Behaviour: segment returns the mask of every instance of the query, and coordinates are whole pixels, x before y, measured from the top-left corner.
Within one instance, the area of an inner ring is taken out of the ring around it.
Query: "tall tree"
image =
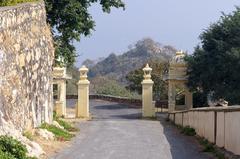
[[[228,101],[232,104],[240,103],[240,81],[239,83],[240,75],[240,12],[240,8],[236,8],[236,10],[231,14],[227,15],[223,14],[218,22],[213,24],[206,30],[200,35],[201,45],[196,47],[194,54],[185,58],[188,62],[188,71],[189,79],[188,85],[192,90],[196,90],[212,96],[214,99],[218,99],[222,98]]]
[[[153,70],[152,73],[152,80],[154,81],[153,90],[153,95],[155,100],[163,99],[167,99],[167,84],[164,80],[163,82],[163,76],[168,69],[168,64],[166,61],[154,60],[150,60],[149,62],[150,68],[151,66]],[[142,68],[130,72],[126,77],[128,84],[127,89],[129,89],[131,91],[135,91],[139,93],[140,95],[142,92],[142,87],[141,83],[143,79],[143,73]]]
[[[120,8],[124,8],[124,3],[120,0],[45,0],[47,13],[47,20],[51,27],[52,27],[52,31],[54,35],[55,47],[56,47],[55,58],[58,65],[72,65],[75,61],[77,54],[74,46],[73,45],[74,40],[80,41],[81,35],[85,36],[89,35],[94,28],[95,24],[93,19],[88,10],[90,6],[94,3],[99,3],[102,7],[103,12],[110,13],[112,7]]]

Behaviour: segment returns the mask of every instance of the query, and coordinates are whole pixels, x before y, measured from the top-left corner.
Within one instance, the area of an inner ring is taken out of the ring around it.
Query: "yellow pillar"
[[[142,111],[143,117],[154,117],[155,115],[155,106],[153,104],[152,98],[153,100],[152,92],[152,88],[154,83],[151,78],[151,73],[152,69],[150,68],[148,64],[147,64],[145,68],[143,69],[144,73],[144,80],[142,82]]]
[[[83,66],[79,69],[80,73],[80,79],[78,83],[78,102],[76,110],[76,117],[81,118],[88,118],[90,116],[89,113],[89,86],[90,82],[88,81],[87,76],[88,69],[84,66]]]

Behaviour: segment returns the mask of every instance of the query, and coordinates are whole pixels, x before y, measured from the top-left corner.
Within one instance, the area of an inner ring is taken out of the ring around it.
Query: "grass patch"
[[[188,136],[195,136],[196,134],[195,129],[188,126],[185,127],[184,126],[181,130],[181,134],[182,133]]]
[[[33,141],[33,136],[31,132],[29,131],[25,131],[24,133],[23,131],[23,136],[24,136],[30,140]]]
[[[64,127],[64,129],[70,132],[74,132],[79,131],[79,129],[75,127],[74,127],[69,123],[63,120],[59,119],[57,120],[56,120],[60,125]]]
[[[0,136],[0,158],[3,159],[37,159],[33,157],[28,157],[27,154],[27,149],[25,145],[24,145],[19,141],[11,137],[7,136]]]
[[[57,121],[60,125],[64,127],[64,129],[70,132],[75,132],[79,131],[79,129],[75,127],[73,127],[70,123],[65,121],[61,119],[59,119],[61,118],[57,116],[55,110],[53,113],[53,120]]]
[[[46,123],[45,123],[43,124],[42,124],[40,128],[46,129],[54,134],[57,140],[62,141],[69,141],[72,137],[76,136],[72,134],[67,131],[64,130],[57,127],[53,125],[50,125]]]
[[[219,159],[225,159],[225,158],[224,154],[215,148],[214,144],[211,143],[206,139],[199,137],[198,139],[199,143],[203,146],[203,152],[208,152],[212,153]]]
[[[153,120],[153,121],[157,120],[157,117],[155,116],[153,117],[142,117],[142,119],[147,120]]]

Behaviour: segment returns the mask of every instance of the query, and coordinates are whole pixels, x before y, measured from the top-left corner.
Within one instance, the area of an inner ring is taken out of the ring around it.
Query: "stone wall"
[[[52,67],[54,56],[54,51],[51,33],[46,21],[46,15],[44,2],[40,1],[41,2],[30,3],[26,3],[11,7],[1,7],[0,10],[0,119],[15,126],[16,129],[22,131],[22,130],[40,126],[44,122],[52,122],[52,109],[53,105],[52,92]],[[0,134],[2,129],[4,129],[3,122],[0,122]]]
[[[188,111],[182,111],[174,112],[169,114],[169,119],[175,123],[175,124],[180,125],[184,127],[189,126],[195,129],[197,134],[202,137],[206,138],[209,141],[215,144],[219,147],[224,148],[229,151],[232,152],[237,155],[240,155],[240,139],[239,135],[240,129],[240,106],[233,106],[229,107],[218,107],[200,108],[192,109]]]

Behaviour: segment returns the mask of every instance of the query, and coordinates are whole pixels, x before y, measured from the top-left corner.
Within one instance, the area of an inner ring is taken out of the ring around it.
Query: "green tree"
[[[168,63],[165,61],[154,60],[150,60],[149,63],[150,67],[153,69],[152,74],[152,80],[154,81],[153,90],[153,95],[155,100],[163,99],[167,99],[167,89],[168,91],[167,83],[163,80],[163,76],[166,71],[167,69],[168,71]],[[142,69],[144,66],[142,68],[132,71],[126,76],[128,83],[127,89],[134,92],[135,91],[139,93],[140,95],[142,92],[142,87],[141,83],[143,79],[143,73]]]
[[[56,57],[55,57],[57,65],[63,65],[61,64],[72,65],[75,61],[77,54],[75,48],[73,45],[73,41],[80,41],[81,34],[85,36],[90,35],[91,31],[93,30],[95,25],[94,21],[92,17],[88,11],[89,7],[94,3],[99,3],[102,7],[103,12],[110,13],[112,7],[120,8],[124,8],[124,3],[120,0],[45,0],[47,13],[47,20],[51,27],[52,27],[52,31],[54,35],[55,46],[56,50],[55,53]]]
[[[240,16],[240,8],[236,8],[236,10],[231,14],[227,15],[223,14],[218,22],[213,24],[206,30],[200,35],[201,45],[196,47],[193,55],[187,57],[186,59],[188,62],[188,86],[193,90],[207,94],[211,94],[214,99],[218,99],[222,98],[226,100],[231,104],[235,104],[240,103],[240,85],[239,81],[240,77]]]

